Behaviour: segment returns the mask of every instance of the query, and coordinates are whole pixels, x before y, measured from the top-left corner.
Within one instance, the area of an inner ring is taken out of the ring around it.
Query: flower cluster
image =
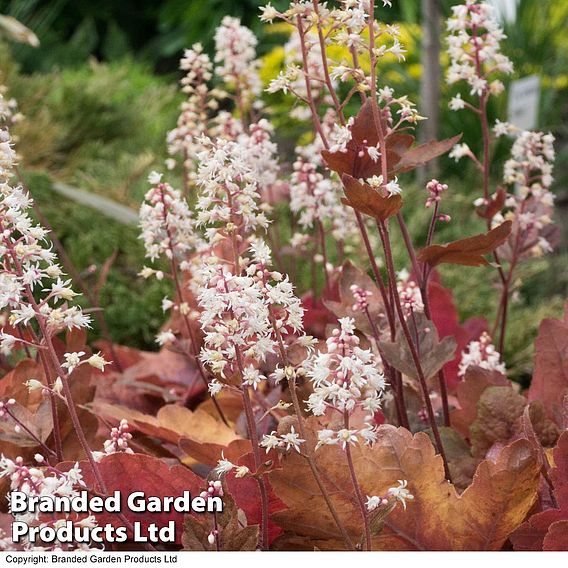
[[[251,165],[249,148],[241,143],[220,138],[214,141],[208,138],[202,138],[201,142],[203,149],[199,154],[198,182],[199,194],[197,205],[197,224],[210,226],[206,229],[206,237],[210,243],[216,233],[229,234],[241,223],[246,230],[268,227],[268,219],[259,206],[259,181],[255,171]],[[217,227],[224,227],[224,233]]]
[[[389,488],[385,496],[367,496],[366,507],[368,512],[372,512],[382,507],[392,507],[398,502],[402,504],[403,508],[406,509],[406,501],[412,501],[414,497],[407,488],[408,484],[407,480],[398,480],[399,486]]]
[[[293,235],[292,240],[295,247],[305,245],[310,239],[309,235],[322,229],[329,230],[335,241],[342,244],[354,240],[357,234],[355,220],[351,210],[342,205],[341,200],[343,193],[338,178],[326,176],[321,152],[324,147],[320,137],[316,137],[311,143],[296,148],[296,156],[290,181],[290,208],[297,217],[297,222],[300,230]],[[350,128],[338,126],[336,113],[329,108],[322,120],[322,129],[332,145],[331,148],[342,149],[351,139]]]
[[[109,364],[99,352],[85,359],[81,359],[85,356],[85,352],[81,351],[82,352],[70,352],[64,353],[64,358],[65,362],[61,364],[61,367],[66,369],[69,374],[75,369],[83,364],[87,364],[104,372],[104,367]]]
[[[13,98],[7,100],[4,96],[7,90],[4,85],[0,85],[0,126],[8,128],[19,122],[24,118],[18,109],[18,102]]]
[[[462,377],[466,374],[467,369],[471,366],[478,366],[484,369],[495,371],[505,374],[507,369],[502,361],[501,355],[496,349],[492,342],[492,340],[488,333],[484,332],[477,341],[471,341],[461,355],[461,362],[460,360],[458,375]]]
[[[93,456],[97,462],[103,459],[105,456],[117,453],[126,453],[131,454],[135,452],[129,447],[129,443],[132,438],[132,434],[130,434],[130,428],[127,420],[123,419],[120,422],[118,427],[113,427],[111,430],[109,439],[105,440],[102,452],[93,452]]]
[[[329,94],[327,94],[323,85],[317,78],[323,76],[322,54],[317,34],[309,29],[301,37],[297,30],[294,30],[284,48],[284,69],[279,73],[278,77],[272,80],[266,90],[269,94],[281,91],[285,94],[289,92],[299,99],[305,100],[307,93],[307,80],[311,94],[316,100],[326,103],[331,101]],[[300,120],[309,119],[309,110],[304,107],[298,107],[292,110],[292,117]],[[308,79],[305,78],[302,67],[308,69]]]
[[[81,489],[86,489],[83,480],[82,472],[77,462],[67,471],[61,471],[55,468],[44,466],[45,458],[40,454],[36,455],[37,466],[26,466],[22,456],[12,460],[2,455],[0,459],[0,476],[10,480],[10,490],[22,492],[30,496],[47,497],[64,496],[70,498],[78,497]],[[51,526],[55,528],[66,522],[72,522],[75,527],[92,528],[96,526],[96,521],[93,515],[79,520],[75,515],[66,515],[67,519],[59,517],[53,518],[36,511],[13,514],[15,520],[23,522],[30,526]],[[61,550],[62,544],[56,541],[47,546],[42,546],[24,541],[24,550]],[[89,550],[88,541],[81,543],[65,544],[65,549]]]
[[[250,124],[247,132],[243,132],[237,136],[237,141],[245,151],[248,165],[255,174],[259,193],[263,202],[267,204],[273,202],[278,191],[280,170],[277,158],[278,150],[277,145],[272,141],[273,127],[269,121],[261,118],[258,122]],[[266,211],[270,210],[267,206]]]
[[[319,105],[333,104],[338,109],[339,105],[335,91],[339,82],[351,85],[347,101],[356,93],[370,92],[373,79],[365,72],[359,61],[371,61],[373,68],[379,59],[390,56],[403,61],[405,50],[400,41],[400,28],[395,25],[380,26],[376,21],[370,19],[370,3],[364,0],[345,0],[336,8],[329,8],[327,4],[304,0],[294,3],[285,12],[279,12],[269,5],[263,7],[261,18],[268,22],[279,18],[295,28],[285,50],[285,68],[266,90],[272,93],[279,91],[290,92],[298,99],[307,102],[310,98]],[[406,96],[395,98],[392,89],[386,87],[380,91],[381,102],[385,104],[384,115],[394,130],[404,123],[414,125],[422,119],[415,106]],[[335,62],[330,56],[331,48],[337,47],[351,51],[352,61],[348,62],[343,58]],[[294,112],[298,118],[309,118],[309,112]],[[373,45],[369,39],[369,28],[373,28]],[[394,113],[399,116],[397,122],[393,117]]]
[[[513,228],[509,243],[499,249],[507,257],[527,258],[541,256],[552,251],[556,234],[553,224],[553,214],[555,195],[549,190],[553,180],[552,172],[555,153],[553,145],[554,138],[551,134],[529,131],[521,131],[516,138],[511,151],[511,158],[505,163],[503,180],[507,184],[516,184],[515,192],[507,196],[504,211],[493,219],[494,225],[506,220],[513,220]]]
[[[299,434],[295,430],[294,426],[291,426],[290,431],[280,435],[276,431],[272,431],[269,435],[265,435],[260,443],[260,445],[266,449],[266,453],[273,449],[278,449],[282,451],[288,451],[293,450],[299,453],[301,451],[300,447],[306,440],[300,438]]]
[[[206,246],[200,259],[201,263],[192,282],[201,312],[200,323],[205,338],[200,360],[217,376],[226,381],[238,373],[242,378],[242,385],[256,388],[266,378],[257,368],[288,334],[302,332],[303,309],[287,277],[271,269],[271,252],[264,242],[254,236],[254,231],[268,227],[268,219],[259,206],[259,185],[263,183],[270,185],[274,180],[261,177],[260,169],[268,163],[273,152],[266,134],[268,126],[262,123],[251,127],[249,136],[240,136],[237,141],[219,138],[214,142],[207,138],[201,139],[205,149],[199,154],[197,216],[197,223],[204,226]],[[210,393],[217,394],[223,385],[217,379],[210,382]],[[217,247],[221,251],[228,248],[232,252],[225,258],[216,252]]]
[[[10,309],[9,323],[13,326],[26,326],[34,322],[38,322],[43,334],[53,335],[64,329],[89,327],[90,319],[79,307],[70,305],[77,294],[72,290],[70,280],[63,279],[63,273],[56,261],[56,256],[49,246],[46,230],[33,222],[29,214],[32,203],[32,199],[22,187],[11,185],[11,171],[14,165],[15,155],[7,130],[0,130],[0,229],[2,237],[0,243],[1,272],[0,277],[0,310]],[[21,339],[2,333],[2,349],[6,351]],[[43,292],[43,298],[38,301],[33,297],[36,290]]]
[[[207,83],[211,80],[213,67],[208,55],[204,53],[202,45],[197,43],[190,49],[185,50],[184,55],[180,62],[180,68],[186,73],[181,80],[182,91],[189,97],[181,104],[181,112],[177,122],[176,128],[170,131],[167,136],[168,150],[171,156],[181,155],[186,171],[190,171],[198,148],[193,139],[208,132],[209,113],[217,110],[219,105],[217,91],[209,88]],[[171,170],[175,165],[175,161],[169,161],[168,165]]]
[[[242,25],[238,19],[226,15],[215,33],[215,61],[218,65],[216,69],[217,75],[223,79],[227,88],[233,92],[242,113],[250,106],[261,91],[261,84],[258,74],[259,63],[256,59],[256,51],[257,39],[251,30]]]
[[[303,309],[288,278],[275,271],[269,269],[270,255],[268,247],[261,241],[255,241],[250,248],[250,255],[239,259],[244,266],[242,275],[236,275],[222,267],[216,257],[208,257],[200,275],[207,285],[202,288],[198,298],[201,314],[200,321],[204,335],[204,347],[201,354],[201,361],[224,380],[236,373],[241,373],[244,386],[252,386],[255,390],[266,377],[258,371],[258,366],[266,360],[267,355],[275,353],[279,342],[284,341],[290,333],[303,335]],[[222,383],[214,379],[210,384],[210,391],[215,395],[222,387]]]
[[[344,428],[337,430],[325,429],[318,432],[319,445],[341,444],[344,449],[349,444],[356,444],[360,440],[367,444],[373,443],[376,437],[375,428],[371,423],[376,411],[380,409],[381,401],[385,387],[385,377],[379,369],[380,365],[371,351],[359,348],[359,338],[355,334],[354,321],[348,317],[339,320],[340,327],[334,330],[331,336],[326,340],[327,352],[317,351],[304,362],[305,371],[313,386],[313,392],[307,401],[308,409],[316,416],[324,415],[327,409],[335,410],[344,416]],[[360,429],[349,428],[349,417],[358,408],[363,409],[368,415],[365,427]]]
[[[372,294],[372,292],[365,290],[359,286],[353,283],[350,288],[351,291],[355,300],[355,302],[352,307],[353,311],[364,311],[369,307],[368,299]]]
[[[406,270],[402,270],[398,275],[399,281],[398,279],[397,288],[401,304],[406,317],[411,317],[413,313],[422,312],[424,311],[424,307],[421,290],[416,282],[411,279],[410,275]]]
[[[332,221],[335,217],[335,213],[342,209],[339,201],[337,184],[328,177],[319,172],[316,164],[299,155],[293,166],[294,170],[291,177],[290,190],[290,208],[298,217],[298,224],[304,229],[311,229],[319,222]]]
[[[444,191],[448,189],[448,185],[442,183],[435,179],[433,179],[426,184],[426,189],[429,195],[426,201],[426,207],[428,208],[437,203],[441,202],[441,196]]]
[[[452,7],[452,17],[448,19],[447,28],[449,32],[448,41],[448,50],[451,62],[447,77],[447,83],[452,84],[463,80],[467,82],[471,90],[471,94],[483,97],[500,94],[504,89],[503,83],[498,79],[492,78],[495,73],[510,74],[513,70],[512,63],[500,50],[500,42],[506,37],[498,23],[494,7],[487,3],[476,0],[467,0],[464,4]],[[451,101],[450,106],[451,110],[459,110],[466,107],[466,103],[459,95]]]
[[[184,261],[195,250],[201,241],[194,227],[194,219],[186,201],[178,190],[174,189],[167,183],[161,181],[162,175],[153,171],[149,176],[148,181],[154,186],[145,194],[145,201],[141,206],[139,214],[141,233],[140,237],[143,241],[146,252],[146,257],[154,261],[160,257],[164,257],[169,261],[179,261],[179,265],[182,270],[190,268]],[[143,276],[147,277],[157,272],[145,268]]]

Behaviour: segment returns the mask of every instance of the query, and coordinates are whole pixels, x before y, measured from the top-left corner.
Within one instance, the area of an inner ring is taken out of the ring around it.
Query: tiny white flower
[[[61,368],[67,368],[68,372],[70,373],[81,364],[81,357],[85,355],[85,352],[81,351],[82,352],[72,352],[64,354],[65,362],[61,364]]]
[[[100,352],[98,352],[87,359],[87,363],[91,366],[103,371],[105,366],[110,364],[111,363],[107,361],[101,356]]]
[[[40,390],[44,388],[44,384],[39,381],[36,379],[29,379],[25,384],[28,388],[29,392],[34,392],[32,391]]]

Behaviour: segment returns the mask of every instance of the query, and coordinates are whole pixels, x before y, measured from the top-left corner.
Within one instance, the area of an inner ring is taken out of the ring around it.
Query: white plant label
[[[536,75],[532,75],[513,82],[510,87],[508,107],[508,122],[524,130],[531,130],[537,128],[540,96],[540,78]]]

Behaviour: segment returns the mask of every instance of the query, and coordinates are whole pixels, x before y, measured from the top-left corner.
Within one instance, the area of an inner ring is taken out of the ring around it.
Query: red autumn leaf
[[[568,551],[568,520],[562,520],[552,523],[544,539],[543,546],[543,551]]]
[[[568,432],[565,431],[560,437],[553,453],[555,467],[551,470],[549,475],[554,489],[554,494],[558,507],[545,510],[533,515],[526,521],[512,534],[510,539],[515,549],[520,551],[539,550],[568,550],[566,546],[566,535],[560,534],[560,529],[565,528],[568,521]]]
[[[321,338],[325,337],[325,330],[327,325],[336,322],[336,319],[321,300],[314,300],[314,299],[311,293],[306,293],[301,298],[304,311],[304,328],[307,333],[316,337]]]
[[[160,498],[181,496],[185,490],[190,491],[192,497],[198,496],[201,491],[205,489],[206,481],[199,477],[186,467],[180,466],[169,467],[164,461],[144,454],[136,454],[116,453],[103,458],[99,464],[99,469],[106,486],[107,494],[111,495],[117,490],[121,492],[122,513],[132,523],[138,521],[145,527],[150,523],[154,523],[159,527],[167,526],[169,521],[175,521],[176,543],[180,543],[183,530],[183,513],[174,512],[139,513],[131,512],[126,503],[128,495],[136,491],[144,491],[145,498],[152,497]],[[114,513],[101,513],[96,515],[99,525],[110,524],[115,527],[124,526],[123,521]],[[95,479],[91,468],[88,462],[79,462],[83,473],[85,484],[89,487],[95,486]]]
[[[205,390],[205,386],[194,363],[185,355],[166,348],[156,353],[143,351],[137,349],[115,344],[111,353],[108,342],[101,341],[96,344],[107,360],[111,360],[115,357],[119,358],[121,373],[114,364],[106,368],[104,379],[98,385],[97,399],[115,403],[123,404],[148,412],[157,410],[149,406],[148,395],[162,398],[167,402],[175,400],[181,395],[185,395],[187,391],[191,392],[192,396],[196,396]],[[178,395],[171,395],[174,390]]]
[[[504,206],[507,196],[507,192],[503,187],[499,187],[494,195],[490,199],[489,203],[479,206],[476,210],[478,215],[483,218],[488,219],[492,219],[497,213],[501,211]]]
[[[486,389],[497,386],[502,387],[511,387],[511,383],[507,377],[496,371],[487,370],[480,367],[471,366],[467,370],[464,379],[457,387],[457,401],[460,406],[451,412],[451,422],[452,426],[465,437],[469,438],[471,434],[469,428],[474,423],[477,418],[478,412],[478,402]]]
[[[544,319],[540,325],[538,336],[535,342],[535,353],[534,372],[528,394],[529,401],[540,400],[544,405],[549,417],[561,426],[563,422],[563,399],[568,393],[568,302],[565,308],[565,315],[563,320],[548,318]]]
[[[348,199],[342,199],[343,203],[352,207],[356,210],[379,220],[384,221],[390,217],[397,214],[402,206],[402,199],[400,195],[386,196],[381,195],[378,191],[366,183],[361,183],[348,174],[341,175],[345,194]]]
[[[262,520],[261,501],[260,494],[257,481],[250,477],[236,478],[232,471],[225,478],[226,484],[238,507],[243,510],[247,519],[248,525],[260,525]],[[268,509],[269,513],[268,532],[268,540],[269,544],[282,533],[282,529],[270,518],[271,515],[285,509],[286,505],[281,501],[275,493],[269,481],[267,476],[265,476],[265,481],[267,485],[268,495]],[[241,464],[247,459],[241,458],[238,463]]]
[[[510,234],[512,225],[511,221],[507,221],[488,232],[452,242],[444,245],[433,245],[426,247],[419,252],[418,258],[423,262],[428,264],[433,267],[443,263],[473,266],[479,266],[489,264],[483,256],[492,252],[504,242]]]
[[[412,148],[405,152],[400,160],[392,170],[392,173],[404,173],[412,170],[427,163],[433,159],[447,153],[461,138],[462,133],[451,138],[440,141],[431,141]]]

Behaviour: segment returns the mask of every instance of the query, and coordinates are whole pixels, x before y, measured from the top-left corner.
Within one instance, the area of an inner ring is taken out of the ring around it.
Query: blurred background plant
[[[258,20],[258,8],[265,0],[123,0],[0,0],[0,82],[6,85],[26,118],[17,125],[18,147],[29,186],[80,271],[88,280],[115,251],[117,255],[100,296],[114,341],[152,349],[152,337],[163,320],[159,303],[165,292],[159,283],[142,281],[135,276],[143,263],[143,252],[134,227],[123,226],[86,207],[64,199],[51,189],[55,180],[116,200],[136,210],[147,187],[146,176],[151,169],[162,169],[167,154],[164,134],[174,127],[182,98],[177,89],[178,61],[184,48],[199,40],[211,54],[214,30],[224,15],[237,16],[257,33],[262,61],[261,78],[266,85],[282,68],[289,30],[282,26],[265,26]],[[514,79],[537,73],[542,87],[538,126],[557,136],[556,190],[561,218],[567,214],[568,152],[566,122],[568,106],[568,5],[565,0],[518,0],[515,20],[503,23],[508,37],[502,46],[515,65]],[[531,370],[531,346],[539,320],[546,315],[558,315],[568,292],[567,223],[559,222],[565,234],[557,254],[526,264],[522,290],[514,310],[507,355],[520,379]],[[383,83],[419,102],[422,65],[423,17],[420,0],[398,0],[382,14],[401,27],[407,62],[392,60],[381,69]],[[472,196],[478,196],[479,177],[472,166],[443,158],[438,174],[450,187],[449,211],[454,220],[440,232],[439,239],[453,239],[482,228],[483,223],[471,215]],[[454,288],[461,317],[491,313],[493,291],[483,268],[473,274],[451,267],[442,270],[445,285]],[[465,140],[475,150],[480,143],[479,126],[472,114],[448,112],[447,103],[456,92],[442,83],[439,105],[439,137],[447,137],[463,131]],[[290,119],[290,100],[279,94],[267,95],[283,161],[289,157],[304,126]],[[405,181],[406,214],[414,234],[425,234],[429,214],[423,209],[423,191],[412,177]],[[507,117],[507,97],[502,95],[489,110],[492,119]],[[437,0],[437,7],[444,18],[456,0]],[[504,158],[511,145],[505,139],[496,150],[497,157]],[[496,180],[502,175],[502,160],[492,173]],[[287,0],[272,1],[277,9],[288,4]],[[441,67],[449,64],[442,48]],[[402,248],[396,253],[404,260]]]

